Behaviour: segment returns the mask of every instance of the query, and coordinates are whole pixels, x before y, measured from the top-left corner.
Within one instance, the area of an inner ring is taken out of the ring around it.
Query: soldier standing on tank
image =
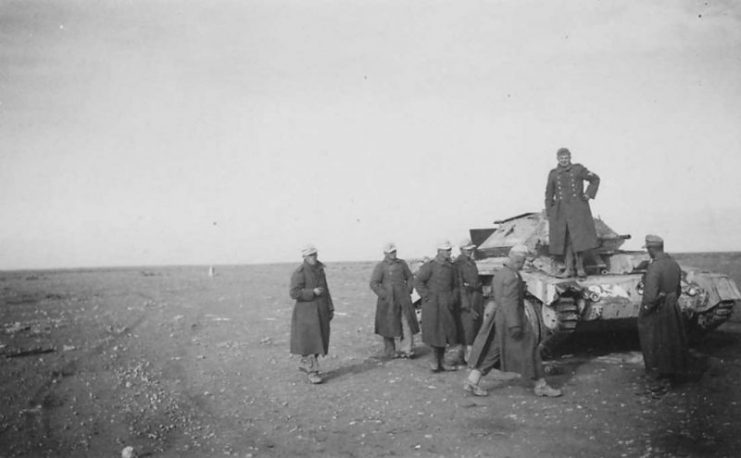
[[[483,304],[482,285],[479,278],[479,274],[477,266],[473,258],[476,245],[473,244],[470,239],[466,239],[459,245],[460,253],[454,263],[459,278],[460,292],[460,303],[461,325],[463,334],[461,339],[466,347],[464,359],[467,363],[470,353],[471,347],[481,326],[483,314]]]
[[[558,166],[550,171],[548,176],[545,197],[545,207],[549,221],[549,246],[551,255],[564,255],[565,270],[559,277],[565,278],[574,276],[574,262],[576,265],[576,274],[580,277],[586,277],[583,257],[585,252],[599,246],[593,218],[588,200],[595,198],[600,182],[599,177],[580,164],[572,164],[570,150],[561,147],[557,152]],[[582,188],[585,180],[589,183],[586,191]]]
[[[460,344],[459,336],[460,320],[458,305],[458,278],[455,267],[451,261],[452,246],[448,240],[438,244],[436,257],[421,266],[415,277],[415,287],[422,299],[422,341],[432,348],[432,359],[430,367],[433,372],[457,370],[457,366],[447,364],[444,359],[446,345],[454,346]]]
[[[481,377],[498,365],[501,371],[520,374],[525,380],[535,380],[534,393],[538,396],[556,397],[563,395],[560,390],[550,387],[546,382],[537,339],[531,323],[526,316],[524,303],[525,285],[519,273],[526,261],[527,249],[524,245],[515,245],[510,251],[503,268],[495,274],[492,285],[493,297],[496,304],[496,310],[486,310],[486,322],[478,336],[472,350],[469,365],[472,369],[464,385],[465,390],[477,396],[486,396],[488,392],[478,385]]]
[[[319,370],[318,355],[327,355],[330,335],[330,323],[334,314],[334,309],[327,283],[323,265],[318,259],[317,249],[312,245],[307,245],[302,251],[303,263],[292,273],[289,293],[291,298],[296,300],[292,313],[290,340],[290,352],[301,356],[299,369],[307,373],[309,382],[315,384],[323,383]]]
[[[397,258],[397,249],[393,243],[389,243],[384,246],[384,260],[377,264],[371,276],[370,287],[378,297],[376,306],[375,325],[375,333],[382,336],[384,340],[384,351],[381,357],[386,360],[397,357],[406,358],[414,357],[414,334],[419,333],[419,326],[411,298],[414,282],[413,274],[404,260]],[[396,345],[398,343],[398,355]]]
[[[639,337],[644,360],[646,374],[649,379],[652,391],[659,393],[667,391],[676,380],[686,372],[688,361],[688,347],[684,321],[681,310],[678,304],[678,299],[681,294],[681,268],[671,256],[664,252],[663,238],[655,235],[646,235],[644,247],[652,258],[645,275],[642,303],[638,318]]]

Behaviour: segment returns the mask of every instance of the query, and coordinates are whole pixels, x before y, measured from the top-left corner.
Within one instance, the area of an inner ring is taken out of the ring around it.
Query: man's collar
[[[654,257],[654,260],[657,260],[662,259],[668,257],[668,255],[666,252],[662,251],[657,253],[656,253]]]

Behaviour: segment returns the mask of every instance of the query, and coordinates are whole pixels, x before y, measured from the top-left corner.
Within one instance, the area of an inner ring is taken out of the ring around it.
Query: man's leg
[[[563,273],[557,276],[560,278],[569,278],[574,276],[575,270],[574,272],[575,255],[568,230],[567,228],[566,234],[564,262],[565,269]]]
[[[300,370],[307,372],[309,382],[313,384],[317,384],[322,383],[323,380],[319,374],[319,365],[317,355],[303,355],[301,359],[300,366]]]
[[[384,337],[384,353],[385,357],[389,358],[393,358],[396,356],[395,343],[395,339],[392,337]]]
[[[445,348],[441,347],[431,346],[432,352],[431,350],[431,355],[430,368],[432,372],[440,372],[443,370],[441,365],[442,361],[442,357],[444,353]]]
[[[584,251],[580,251],[582,252],[575,252],[574,257],[575,255],[576,271],[576,275],[581,278],[585,277],[587,276],[584,267]]]
[[[430,363],[430,369],[434,372],[449,371],[453,371],[457,370],[457,366],[453,366],[448,364],[444,362],[445,352],[445,347],[432,346],[432,360]]]
[[[402,336],[396,339],[397,347],[400,353],[400,356],[404,358],[411,358],[414,353],[414,337],[411,331],[406,315],[402,314],[401,320],[402,326]]]
[[[488,392],[484,389],[479,386],[479,384],[482,374],[478,369],[472,369],[467,379],[464,383],[464,390],[476,396],[487,396]]]
[[[315,359],[314,355],[302,355],[299,364],[299,370],[308,373],[312,372],[314,368],[314,359]]]

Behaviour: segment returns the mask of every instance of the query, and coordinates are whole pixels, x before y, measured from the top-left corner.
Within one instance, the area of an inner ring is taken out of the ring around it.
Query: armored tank
[[[561,342],[575,332],[603,331],[620,327],[635,326],[642,298],[644,275],[649,262],[649,255],[642,251],[627,251],[619,249],[631,235],[622,235],[614,231],[598,217],[594,220],[600,246],[585,256],[584,263],[587,274],[586,278],[559,278],[558,274],[563,270],[563,263],[548,254],[548,219],[544,212],[522,214],[495,222],[492,228],[470,230],[472,242],[477,246],[475,253],[486,299],[491,300],[491,286],[493,277],[503,266],[510,248],[517,244],[525,245],[529,251],[528,261],[520,274],[527,285],[525,311],[539,336],[544,353],[548,354]],[[734,281],[724,274],[704,271],[680,264],[682,271],[682,292],[679,303],[686,320],[689,336],[697,337],[717,327],[729,319],[736,301],[741,301],[741,295]]]

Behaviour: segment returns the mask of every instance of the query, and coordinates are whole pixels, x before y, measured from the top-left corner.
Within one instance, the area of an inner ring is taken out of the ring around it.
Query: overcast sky
[[[602,184],[591,209],[618,232],[634,235],[625,248],[638,248],[646,232],[663,235],[669,251],[739,251],[741,240],[741,3],[730,1],[347,1],[173,1],[1,0],[0,5],[0,269],[137,265],[236,263],[299,261],[302,244],[316,243],[323,261],[379,259],[383,242],[396,241],[400,258],[431,255],[438,240],[460,241],[471,227],[488,227],[493,220],[543,208],[545,181],[559,147],[570,147],[574,159],[602,177]]]

